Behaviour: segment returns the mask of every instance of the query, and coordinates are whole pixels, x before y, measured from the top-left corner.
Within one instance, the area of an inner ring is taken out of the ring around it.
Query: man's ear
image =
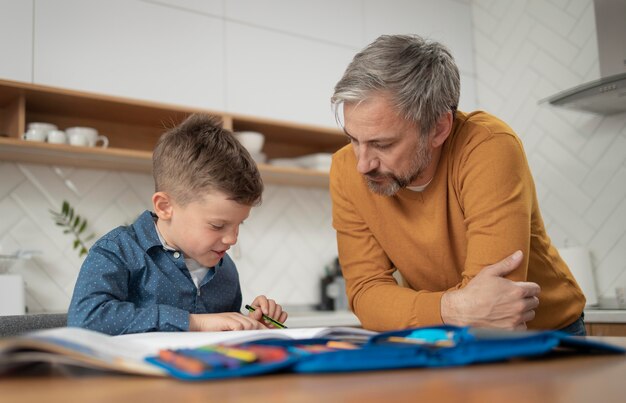
[[[153,194],[152,199],[154,211],[158,218],[162,220],[167,220],[171,219],[173,212],[173,201],[169,194],[162,192],[157,192]]]
[[[451,132],[452,127],[453,123],[453,115],[451,111],[448,111],[440,117],[437,121],[434,129],[431,135],[431,146],[434,148],[440,147],[445,141],[448,137]]]

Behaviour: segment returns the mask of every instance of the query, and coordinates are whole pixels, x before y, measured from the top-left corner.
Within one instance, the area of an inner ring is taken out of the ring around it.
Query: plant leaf
[[[71,230],[67,229],[66,229],[62,232],[65,234],[67,234],[71,232]]]
[[[81,234],[85,229],[87,225],[87,220],[85,219],[82,224],[78,230],[78,234]]]
[[[74,221],[72,225],[72,226],[74,229],[77,228],[78,225],[80,221],[80,216],[78,215],[76,215],[75,219],[74,217]]]
[[[74,240],[73,247],[75,249],[77,249],[78,248],[80,244],[80,240],[79,239],[75,239],[77,240]]]
[[[70,207],[68,202],[64,200],[62,206],[62,214],[66,216],[68,215]]]

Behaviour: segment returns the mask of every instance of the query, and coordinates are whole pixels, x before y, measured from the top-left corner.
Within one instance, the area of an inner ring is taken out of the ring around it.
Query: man
[[[510,127],[495,117],[484,112],[464,113],[457,110],[460,88],[459,72],[452,57],[443,45],[414,36],[381,36],[354,57],[335,89],[332,101],[338,119],[351,143],[337,152],[333,158],[330,189],[333,205],[333,225],[337,232],[339,255],[351,307],[366,329],[383,330],[443,324],[520,329],[561,329],[573,334],[584,334],[582,315],[585,299],[570,271],[550,242],[539,211],[535,188],[521,142]],[[392,275],[396,270],[402,275],[404,287],[399,286]]]

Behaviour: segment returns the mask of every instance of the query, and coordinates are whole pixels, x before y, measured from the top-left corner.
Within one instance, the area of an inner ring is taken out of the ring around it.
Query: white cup
[[[99,135],[97,130],[93,128],[85,127],[72,127],[66,129],[66,133],[68,137],[70,145],[81,146],[94,147],[98,145],[98,142],[101,142],[100,147],[104,148],[108,147],[109,141],[107,137],[102,135]]]
[[[62,130],[53,130],[48,133],[47,138],[48,143],[59,144],[66,144],[67,142],[67,138],[66,133]]]
[[[59,128],[55,125],[50,123],[42,122],[32,122],[28,124],[27,129],[39,129],[45,131],[47,134],[51,131],[56,130]]]
[[[252,154],[256,154],[260,153],[263,147],[265,138],[263,134],[258,132],[250,131],[243,131],[234,133],[235,138]]]
[[[22,136],[23,140],[32,141],[42,142],[46,141],[47,135],[47,131],[43,129],[39,128],[29,128]]]

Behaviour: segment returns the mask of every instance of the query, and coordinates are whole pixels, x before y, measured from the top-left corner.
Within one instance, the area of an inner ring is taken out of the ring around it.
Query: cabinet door
[[[281,33],[344,46],[359,48],[363,41],[362,0],[327,0],[305,1],[281,0],[239,0],[225,2],[225,15],[229,20],[251,25]]]
[[[587,333],[592,336],[608,336],[615,337],[619,336],[622,337],[626,336],[626,324],[616,323],[593,323],[589,325],[591,331]]]
[[[17,81],[30,82],[32,78],[32,58],[33,7],[33,0],[0,0],[0,53],[1,57],[0,68],[0,78]]]
[[[349,48],[271,31],[242,24],[228,22],[226,30],[227,64],[227,110],[232,112],[336,128],[336,125],[330,107],[330,99],[335,84],[340,78],[356,50]]]
[[[108,1],[57,0],[37,2],[35,8],[35,50],[34,79],[35,83],[121,96],[213,109],[223,109],[222,20],[218,18],[184,9],[137,1],[112,0]]]
[[[417,34],[427,38],[441,42],[450,49],[461,73],[461,92],[460,109],[465,110],[472,110],[476,108],[476,101],[473,35],[471,16],[471,4],[453,0],[430,1],[426,0],[394,0],[394,7],[390,7],[388,2],[383,2],[376,0],[364,0],[365,42],[368,43],[383,34]],[[404,10],[400,14],[397,10]]]

